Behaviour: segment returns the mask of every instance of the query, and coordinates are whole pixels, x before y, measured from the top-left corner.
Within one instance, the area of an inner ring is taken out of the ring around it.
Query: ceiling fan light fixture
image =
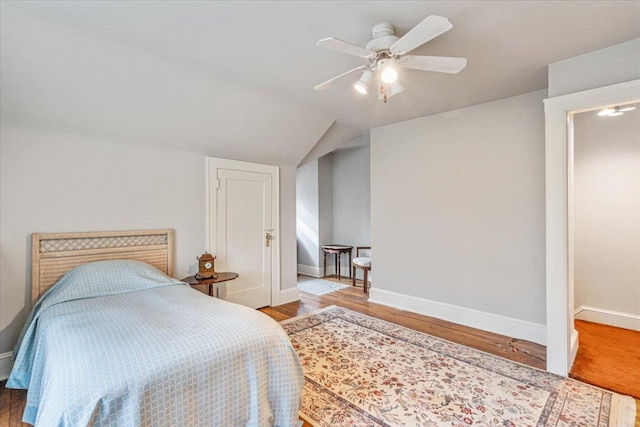
[[[616,111],[614,112],[613,112],[607,115],[610,117],[613,117],[623,115],[624,113],[620,111]]]
[[[372,76],[372,72],[369,70],[365,70],[362,75],[360,79],[354,84],[354,88],[360,93],[364,95],[366,95],[368,91],[368,85],[371,80]]]
[[[397,80],[392,83],[389,84],[388,87],[387,93],[389,97],[393,96],[402,92],[407,89],[406,88],[399,80]]]
[[[392,65],[387,63],[388,64],[385,64],[382,70],[381,76],[381,80],[385,83],[392,83],[396,81],[398,77],[398,73]]]
[[[636,105],[626,105],[628,106],[619,107],[617,110],[617,111],[622,112],[626,112],[631,111],[636,109]]]

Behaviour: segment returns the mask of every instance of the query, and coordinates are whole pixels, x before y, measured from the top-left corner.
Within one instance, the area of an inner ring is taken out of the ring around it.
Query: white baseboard
[[[546,345],[546,329],[545,325],[462,307],[379,289],[372,287],[370,291],[369,301],[441,319],[455,323],[488,331],[515,338],[522,339]]]
[[[301,264],[297,264],[297,273],[312,277],[320,278],[324,277],[323,271],[323,267],[315,267]],[[341,264],[341,277],[349,277],[350,273],[350,268]],[[333,264],[327,263],[327,270],[332,276],[334,273],[334,269]],[[357,278],[362,280],[362,270],[357,268]],[[371,272],[369,272],[368,278],[368,282],[371,283]]]
[[[580,306],[575,312],[575,319],[582,320],[614,326],[616,327],[640,331],[640,316],[632,314],[597,308],[586,306]]]
[[[579,334],[577,330],[573,329],[573,331],[571,339],[571,359],[570,366],[572,366],[575,360],[579,346]]]
[[[6,380],[8,377],[12,368],[13,363],[12,358],[12,352],[0,353],[0,381]]]
[[[297,287],[287,289],[283,290],[280,291],[280,298],[279,305],[285,304],[291,302],[300,300],[300,296],[299,291]]]
[[[297,272],[298,274],[302,274],[308,276],[319,278],[322,277],[321,272],[321,268],[301,264],[297,264]]]

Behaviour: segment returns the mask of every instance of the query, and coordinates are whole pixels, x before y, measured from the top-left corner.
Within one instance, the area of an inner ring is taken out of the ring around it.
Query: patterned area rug
[[[460,345],[342,308],[333,306],[314,313],[282,322],[302,362],[305,373],[305,386],[302,399],[301,417],[314,426],[330,427],[375,426],[564,426],[618,427],[635,425],[635,401],[631,398],[613,393],[573,380],[564,378]]]
[[[297,286],[299,290],[305,292],[320,296],[340,290],[350,286],[329,281],[306,276],[298,276]]]

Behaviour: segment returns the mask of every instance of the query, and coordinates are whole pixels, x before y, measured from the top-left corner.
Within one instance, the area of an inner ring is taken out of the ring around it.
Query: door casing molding
[[[206,197],[205,228],[207,249],[211,252],[212,232],[210,225],[211,219],[211,212],[210,208],[211,200],[211,182],[212,178],[211,173],[218,168],[241,169],[248,171],[262,173],[273,173],[275,178],[272,184],[272,223],[273,230],[272,234],[273,238],[271,244],[273,245],[272,256],[270,306],[275,306],[280,304],[280,282],[281,278],[280,269],[280,237],[280,199],[279,195],[280,185],[279,166],[268,165],[242,161],[212,157],[206,157],[206,180],[205,187]]]
[[[546,295],[547,371],[567,377],[577,351],[578,341],[574,325],[573,294],[574,296],[573,235],[574,224],[573,219],[573,114],[627,103],[640,102],[640,79],[551,98],[545,99],[545,147],[546,221]]]

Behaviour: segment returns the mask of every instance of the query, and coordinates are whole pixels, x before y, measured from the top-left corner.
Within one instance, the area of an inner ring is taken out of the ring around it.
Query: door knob
[[[270,242],[273,238],[270,232],[267,232],[265,237],[266,241],[266,247],[268,247],[270,246]]]

